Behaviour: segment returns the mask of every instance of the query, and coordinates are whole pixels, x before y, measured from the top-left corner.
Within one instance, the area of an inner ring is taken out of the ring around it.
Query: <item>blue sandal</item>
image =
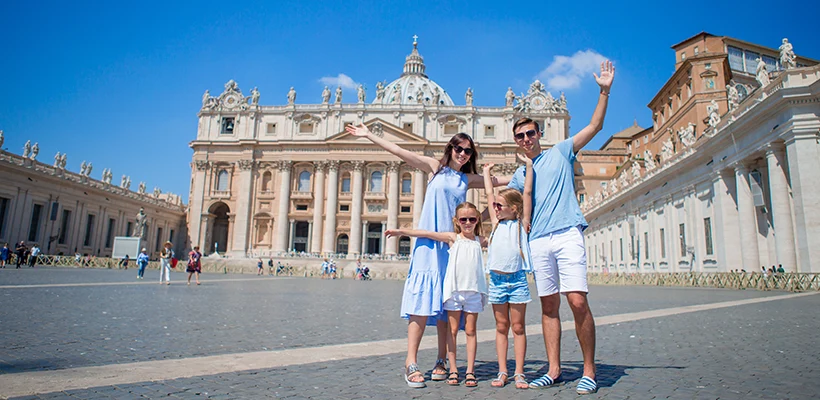
[[[415,376],[421,376],[423,379],[423,375],[420,370],[417,364],[413,363],[406,367],[406,372],[404,376],[406,382],[410,388],[422,388],[426,387],[425,381],[415,382],[410,380],[410,377]]]
[[[560,381],[560,375],[554,379],[547,374],[545,374],[541,377],[536,379],[529,383],[529,388],[539,389],[542,388],[546,388],[554,385]]]
[[[593,379],[584,375],[579,382],[577,386],[576,392],[580,395],[596,393],[598,389],[597,382]]]

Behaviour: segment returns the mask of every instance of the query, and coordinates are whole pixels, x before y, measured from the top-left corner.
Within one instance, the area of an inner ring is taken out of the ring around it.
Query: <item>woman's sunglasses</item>
[[[525,132],[514,133],[514,139],[517,140],[523,140],[525,135],[531,139],[535,137],[538,132],[537,130],[529,130]]]
[[[474,224],[476,223],[478,219],[475,217],[462,217],[464,218],[459,218],[458,221],[463,224],[468,222],[472,224]]]
[[[457,153],[462,153],[462,151],[465,155],[470,156],[473,154],[474,150],[473,148],[465,148],[458,145],[453,145],[453,150]]]

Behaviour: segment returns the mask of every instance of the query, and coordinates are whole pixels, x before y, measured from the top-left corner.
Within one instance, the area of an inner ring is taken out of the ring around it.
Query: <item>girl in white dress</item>
[[[468,202],[458,204],[453,220],[454,232],[437,232],[421,230],[393,229],[385,231],[386,237],[399,236],[421,237],[445,243],[450,246],[450,253],[443,285],[444,308],[447,312],[450,331],[452,335],[451,343],[447,344],[450,373],[446,382],[451,385],[459,385],[459,377],[456,362],[456,348],[457,336],[463,313],[465,322],[464,328],[467,339],[467,364],[464,386],[473,387],[478,386],[474,371],[477,346],[476,329],[478,313],[482,312],[487,302],[488,288],[482,261],[482,247],[486,247],[487,239],[481,235],[481,218],[476,206]]]
[[[515,189],[503,189],[496,198],[493,191],[490,173],[493,164],[484,165],[485,188],[492,225],[488,248],[489,292],[489,301],[492,306],[496,324],[496,347],[499,370],[497,378],[490,383],[494,387],[503,387],[508,383],[507,356],[509,332],[511,325],[514,339],[515,371],[514,378],[516,388],[525,389],[529,387],[524,374],[524,363],[527,345],[525,320],[526,306],[531,300],[526,272],[531,270],[531,264],[527,231],[531,220],[532,204],[533,168],[532,160],[519,154],[518,158],[526,163],[524,194]]]

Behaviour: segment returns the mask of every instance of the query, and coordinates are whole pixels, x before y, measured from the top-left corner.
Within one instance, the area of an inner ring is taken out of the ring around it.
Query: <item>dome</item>
[[[427,77],[423,60],[417,49],[417,37],[414,37],[413,48],[411,54],[407,56],[402,75],[397,79],[385,86],[380,83],[377,86],[377,95],[372,104],[418,104],[433,105],[437,99],[438,105],[453,106],[454,102],[442,87]]]

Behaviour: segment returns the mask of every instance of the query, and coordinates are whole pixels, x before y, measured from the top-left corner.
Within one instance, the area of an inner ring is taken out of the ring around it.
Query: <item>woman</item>
[[[160,259],[161,263],[160,270],[160,284],[164,284],[163,280],[164,278],[166,284],[170,285],[171,260],[173,257],[174,253],[172,249],[172,244],[170,241],[166,241],[163,249],[160,254]]]
[[[201,272],[201,264],[200,260],[202,255],[199,250],[199,246],[195,246],[192,251],[188,255],[188,264],[186,272],[188,272],[187,284],[190,285],[192,275],[196,273],[195,279],[196,285],[200,285],[199,276]]]
[[[408,320],[408,350],[405,365],[405,379],[409,387],[425,387],[424,377],[417,364],[417,353],[426,325],[436,325],[438,337],[438,358],[431,374],[432,380],[446,380],[448,371],[445,360],[448,346],[453,346],[452,338],[448,331],[446,314],[443,309],[442,287],[448,260],[449,245],[426,238],[418,238],[414,247],[402,301],[401,316]],[[417,229],[439,232],[452,232],[456,206],[466,200],[467,188],[483,188],[483,177],[477,174],[476,161],[478,155],[472,137],[462,132],[452,137],[445,147],[443,157],[439,160],[406,150],[394,143],[372,134],[365,125],[356,126],[348,125],[345,130],[351,135],[366,138],[404,161],[411,166],[432,175],[429,181]],[[495,179],[495,186],[505,183]]]

